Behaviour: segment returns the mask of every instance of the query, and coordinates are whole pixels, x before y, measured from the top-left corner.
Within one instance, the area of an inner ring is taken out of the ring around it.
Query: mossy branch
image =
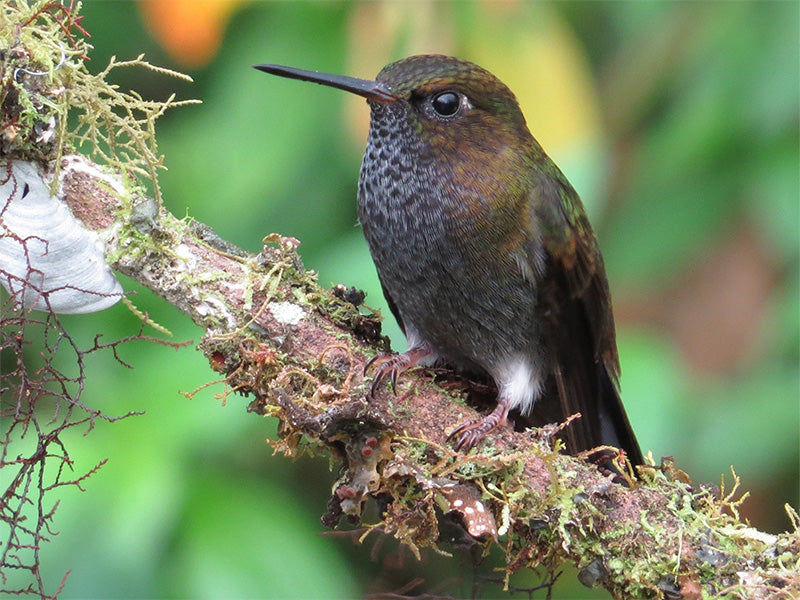
[[[182,310],[205,332],[199,347],[229,390],[250,395],[249,411],[280,419],[280,437],[274,448],[290,456],[306,451],[334,454],[345,466],[322,521],[333,527],[343,518],[359,520],[363,503],[372,497],[382,505],[382,521],[367,528],[392,534],[416,551],[423,547],[447,548],[439,531],[443,519],[455,519],[465,533],[458,542],[482,546],[483,552],[498,544],[506,555],[506,579],[520,569],[544,566],[552,574],[563,561],[574,562],[585,585],[603,585],[617,598],[668,597],[793,598],[800,592],[800,537],[797,513],[787,507],[793,530],[777,536],[761,532],[740,521],[737,477],[730,491],[695,485],[670,461],[640,468],[627,487],[613,482],[582,459],[561,454],[552,444],[554,430],[500,431],[470,455],[455,453],[447,444],[446,431],[476,415],[456,391],[444,389],[423,370],[404,374],[395,396],[385,387],[368,400],[364,369],[368,359],[385,346],[377,316],[349,301],[358,295],[322,289],[297,255],[298,240],[272,234],[258,255],[247,254],[216,236],[210,227],[171,215],[161,207],[156,173],[160,165],[153,124],[167,105],[143,101],[135,92],[122,93],[104,80],[111,69],[91,77],[80,62],[89,47],[80,39],[76,7],[18,1],[0,10],[0,38],[8,42],[0,64],[0,140],[3,160],[30,160],[49,165],[51,185],[89,229],[102,233],[108,263]],[[79,111],[79,131],[65,132],[67,110]],[[71,144],[89,143],[89,158],[72,153]],[[40,26],[44,32],[33,36],[16,25]],[[148,196],[135,177],[142,177],[155,191]],[[141,57],[133,63],[148,66]]]
[[[383,521],[373,527],[391,533],[414,548],[439,545],[439,516],[455,514],[466,530],[481,538],[485,548],[498,543],[507,556],[507,575],[522,568],[544,565],[554,570],[565,559],[578,565],[584,583],[604,586],[617,597],[695,597],[727,593],[731,598],[790,597],[800,589],[800,542],[795,511],[787,508],[795,530],[775,537],[743,524],[737,513],[738,478],[730,490],[691,485],[687,476],[669,461],[641,468],[629,488],[612,482],[580,458],[566,456],[551,448],[549,432],[503,430],[468,456],[449,449],[445,431],[476,414],[457,394],[440,388],[425,371],[405,374],[394,396],[387,386],[368,401],[364,365],[384,345],[375,315],[318,286],[297,253],[298,241],[272,234],[259,255],[250,255],[219,239],[208,227],[157,208],[144,220],[135,207],[148,202],[111,191],[125,189],[123,178],[110,187],[107,174],[84,158],[73,156],[61,160],[60,188],[77,215],[117,215],[114,223],[86,221],[88,228],[117,231],[107,246],[111,266],[147,287],[183,311],[206,332],[200,345],[212,368],[221,373],[228,390],[251,395],[250,411],[281,419],[280,436],[274,447],[290,456],[306,450],[332,453],[348,467],[336,485],[324,521],[332,526],[342,517],[358,519],[363,502],[374,496],[385,506]]]

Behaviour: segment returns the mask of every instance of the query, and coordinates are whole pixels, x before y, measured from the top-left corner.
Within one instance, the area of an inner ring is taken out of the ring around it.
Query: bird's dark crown
[[[524,127],[524,120],[515,97],[508,87],[490,72],[471,62],[444,55],[418,55],[402,59],[388,65],[381,70],[376,79],[380,83],[386,85],[398,99],[410,101],[414,99],[449,90],[465,95],[475,107],[488,113],[506,117],[515,122],[520,122]]]

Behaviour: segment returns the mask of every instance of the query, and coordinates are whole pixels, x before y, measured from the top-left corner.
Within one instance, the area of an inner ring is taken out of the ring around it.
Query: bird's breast
[[[508,222],[494,214],[490,203],[472,191],[455,185],[434,161],[414,162],[379,146],[366,149],[359,185],[359,218],[381,281],[407,326],[411,325],[434,349],[453,363],[476,364],[487,370],[509,353],[525,352],[536,346],[535,303],[535,286],[520,267],[518,248],[508,242],[510,236],[519,236],[524,224]]]

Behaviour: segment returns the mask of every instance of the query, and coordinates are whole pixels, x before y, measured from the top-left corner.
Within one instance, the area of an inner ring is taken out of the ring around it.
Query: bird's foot
[[[456,451],[461,451],[468,452],[488,435],[492,431],[505,423],[507,419],[509,408],[504,400],[500,399],[495,409],[487,415],[481,418],[468,421],[459,426],[448,435],[448,441],[452,439],[456,440],[454,447]]]
[[[604,476],[611,477],[613,482],[630,487],[633,481],[629,475],[633,475],[633,469],[628,465],[627,458],[624,451],[610,446],[599,446],[581,454],[587,462],[595,465],[599,472]],[[630,472],[626,471],[627,468]]]
[[[402,373],[418,365],[421,360],[431,354],[431,350],[426,347],[420,347],[418,348],[411,348],[402,354],[394,353],[380,353],[371,358],[366,364],[364,370],[365,375],[371,367],[375,366],[376,370],[370,387],[369,396],[373,397],[380,384],[389,376],[393,393],[396,393],[396,385],[397,377]]]

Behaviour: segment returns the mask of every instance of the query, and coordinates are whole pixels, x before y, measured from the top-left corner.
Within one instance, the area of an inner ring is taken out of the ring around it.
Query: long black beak
[[[340,89],[359,95],[371,100],[383,102],[392,102],[398,99],[386,86],[376,81],[367,80],[306,70],[285,66],[270,64],[253,65],[255,68],[264,72],[288,78],[317,83],[323,85]]]

